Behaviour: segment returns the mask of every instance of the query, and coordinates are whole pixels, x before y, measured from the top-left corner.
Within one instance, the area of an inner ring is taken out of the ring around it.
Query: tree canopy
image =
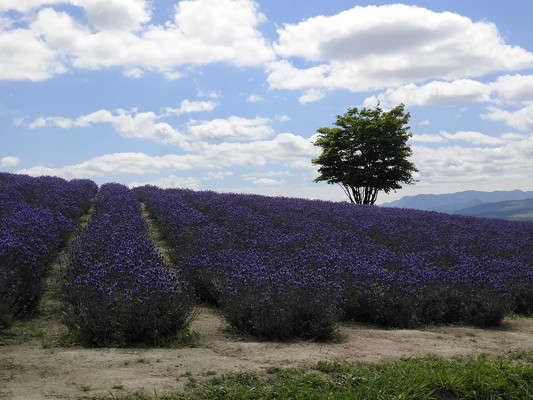
[[[352,203],[363,204],[375,204],[379,191],[388,192],[402,188],[400,183],[414,184],[413,173],[418,172],[414,164],[407,159],[413,154],[411,149],[407,142],[412,135],[409,131],[408,122],[411,114],[405,112],[403,103],[386,112],[378,104],[375,109],[364,109],[351,108],[342,116],[337,116],[334,129],[325,127],[317,130],[319,136],[314,145],[322,147],[322,153],[319,157],[312,159],[312,163],[321,167],[317,170],[321,175],[313,181],[325,181],[330,184],[338,184],[342,187]]]

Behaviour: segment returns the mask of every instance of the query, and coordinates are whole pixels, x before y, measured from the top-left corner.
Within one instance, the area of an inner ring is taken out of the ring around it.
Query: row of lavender
[[[10,326],[15,319],[34,313],[38,306],[44,290],[44,282],[51,264],[59,252],[65,245],[82,215],[88,212],[97,187],[95,183],[89,180],[76,180],[68,181],[54,177],[44,177],[36,178],[24,175],[0,173],[0,328]]]
[[[274,338],[309,337],[322,339],[332,336],[337,321],[341,318],[375,322],[388,326],[407,327],[430,323],[464,323],[484,326],[498,324],[508,311],[533,314],[533,224],[473,218],[410,210],[250,195],[222,194],[146,186],[136,189],[158,225],[171,249],[173,259],[184,271],[200,297],[219,304],[228,322],[237,329],[250,334]]]
[[[77,232],[69,253],[69,261],[63,279],[63,297],[69,309],[67,321],[68,326],[78,333],[80,339],[89,345],[121,345],[140,342],[158,344],[187,327],[193,316],[192,311],[194,297],[187,283],[180,278],[180,273],[171,271],[155,248],[153,243],[147,235],[147,225],[141,214],[139,199],[135,193],[123,185],[112,183],[101,186],[95,202],[93,212],[87,226]]]

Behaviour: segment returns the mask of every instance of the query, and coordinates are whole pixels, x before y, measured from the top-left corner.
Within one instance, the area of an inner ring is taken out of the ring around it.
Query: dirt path
[[[472,355],[481,353],[503,355],[513,352],[533,350],[533,318],[506,319],[501,329],[482,329],[458,327],[441,327],[424,330],[383,330],[372,326],[357,324],[340,324],[340,332],[345,338],[342,342],[325,344],[306,342],[281,343],[240,341],[230,337],[222,330],[223,322],[213,310],[201,307],[198,315],[191,328],[201,334],[200,346],[196,348],[156,349],[131,348],[127,349],[43,348],[42,341],[37,338],[21,344],[6,345],[0,348],[0,399],[69,399],[85,396],[110,395],[125,395],[140,391],[152,395],[155,389],[158,394],[180,391],[190,379],[222,374],[232,371],[255,371],[262,373],[272,366],[291,367],[312,365],[321,360],[336,361],[347,363],[388,361],[407,356],[417,357],[432,354],[448,357]],[[45,336],[63,327],[56,321],[40,321]]]

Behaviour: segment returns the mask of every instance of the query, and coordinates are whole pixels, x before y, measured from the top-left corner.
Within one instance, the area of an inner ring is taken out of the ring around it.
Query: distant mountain
[[[448,194],[435,195],[431,194],[424,194],[413,196],[407,196],[395,201],[381,204],[381,206],[388,207],[410,208],[424,210],[451,213],[457,213],[462,210],[468,209],[490,203],[533,199],[533,191],[524,192],[520,190],[486,192],[470,190],[472,191],[466,191]]]
[[[455,213],[457,214],[480,217],[497,218],[512,220],[533,221],[533,198],[530,199],[505,201],[492,203],[486,203],[476,206],[459,210]]]

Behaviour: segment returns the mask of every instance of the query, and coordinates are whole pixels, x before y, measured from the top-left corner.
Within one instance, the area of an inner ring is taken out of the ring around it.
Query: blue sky
[[[420,171],[417,184],[377,198],[379,203],[421,193],[447,193],[465,190],[533,190],[533,4],[532,0],[436,1],[411,1],[397,4],[380,1],[308,0],[304,2],[280,0],[173,0],[0,0],[0,171],[92,179],[97,183],[118,182],[130,185],[151,184],[168,187],[339,200],[347,200],[341,187],[313,182],[318,170],[309,161],[321,151],[313,145],[317,129],[331,124],[350,107],[374,107],[378,100],[385,109],[404,103],[410,114],[412,160]]]

